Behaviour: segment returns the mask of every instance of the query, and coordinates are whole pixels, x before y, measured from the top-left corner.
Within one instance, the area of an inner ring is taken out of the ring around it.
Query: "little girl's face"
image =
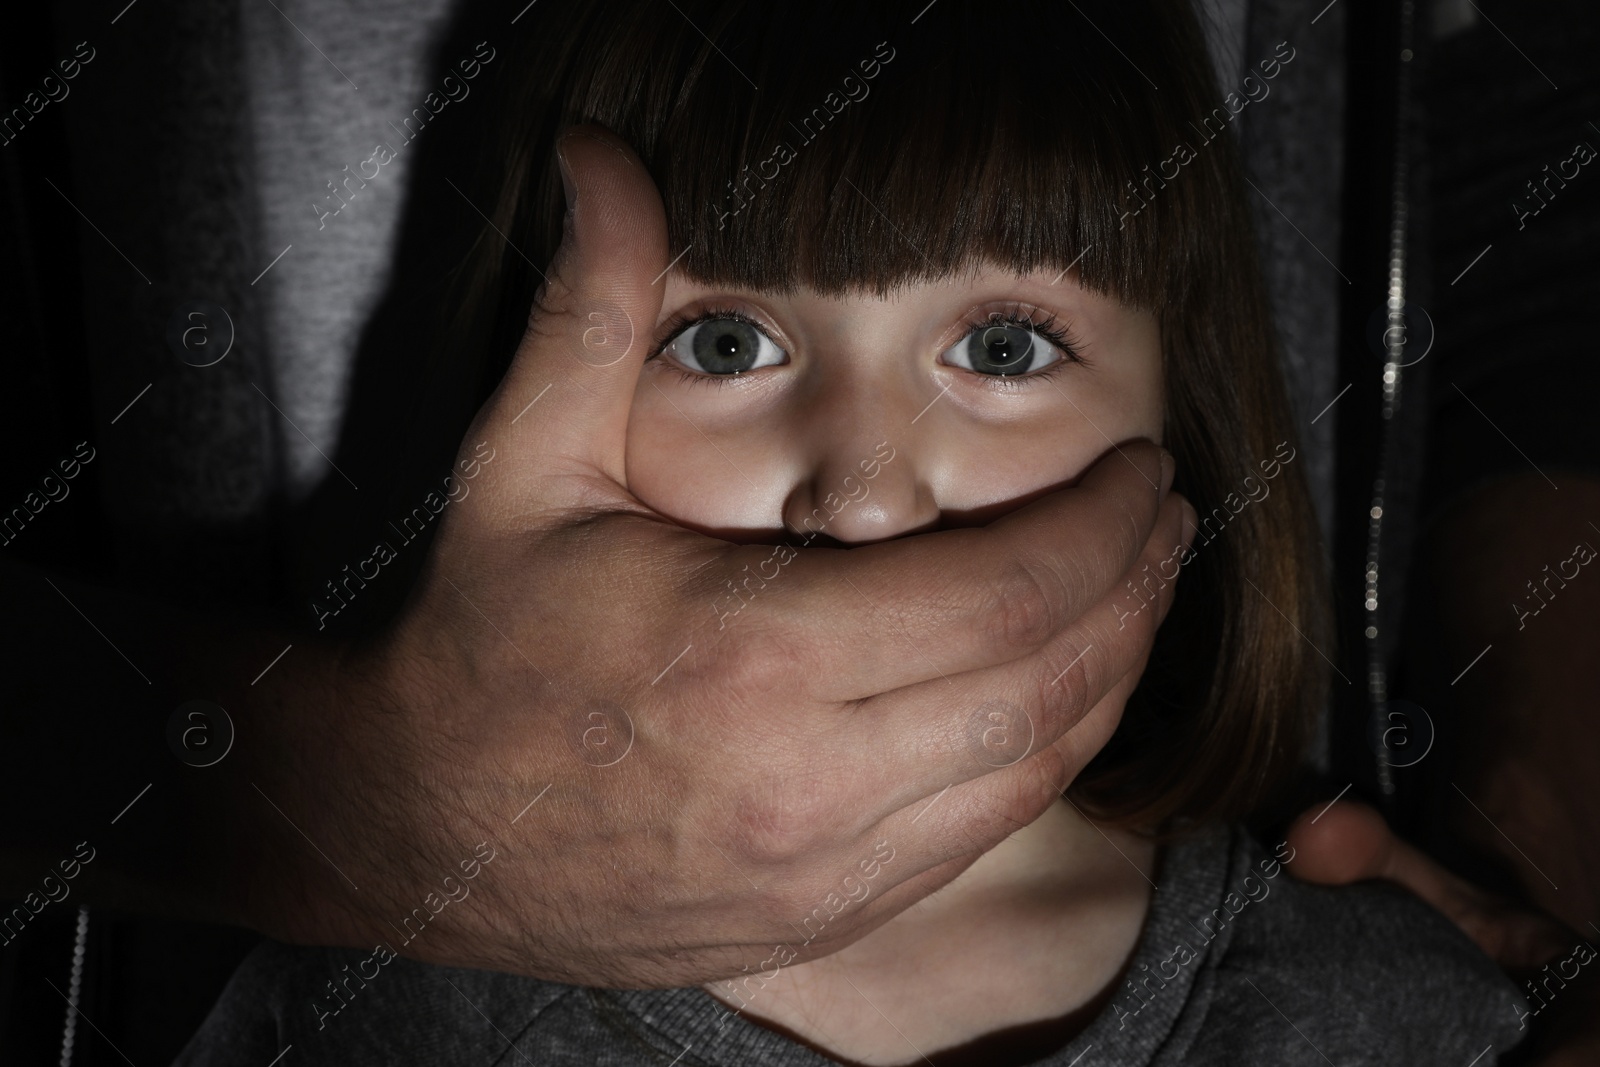
[[[1024,276],[986,267],[975,272],[901,288],[882,300],[869,294],[826,298],[804,288],[790,295],[709,287],[669,272],[657,337],[677,323],[692,322],[642,367],[628,428],[627,479],[632,494],[661,514],[701,531],[735,541],[779,541],[786,531],[861,544],[946,526],[980,525],[1043,493],[1072,483],[1096,458],[1132,438],[1160,441],[1163,418],[1160,334],[1154,315],[1078,286],[1074,276],[1048,271]]]

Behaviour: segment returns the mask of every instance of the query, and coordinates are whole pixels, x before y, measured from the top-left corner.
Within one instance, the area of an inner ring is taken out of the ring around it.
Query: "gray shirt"
[[[1401,889],[1377,882],[1336,889],[1299,884],[1277,860],[1292,855],[1283,845],[1270,853],[1238,827],[1215,827],[1163,850],[1157,887],[1139,941],[1117,994],[1083,1032],[1034,1067],[1082,1067],[1401,1064],[1487,1067],[1519,1041],[1526,1003],[1510,980],[1444,917]],[[268,941],[245,961],[176,1065],[266,1065],[291,1045],[292,1064],[450,1064],[726,1067],[816,1067],[833,1061],[734,1012],[698,987],[663,990],[601,990],[488,972],[389,960],[369,981],[353,976],[366,951],[292,947]]]

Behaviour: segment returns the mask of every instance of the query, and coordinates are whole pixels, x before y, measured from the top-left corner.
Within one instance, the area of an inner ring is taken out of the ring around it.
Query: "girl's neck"
[[[948,885],[835,954],[785,966],[753,996],[735,996],[722,981],[704,988],[751,1020],[850,1064],[881,1065],[929,1062],[942,1066],[968,1062],[1006,1063],[1004,1048],[1016,1048],[1015,1062],[1026,1062],[1069,1040],[1097,1014],[1116,985],[1140,936],[1155,875],[1156,846],[1132,833],[1098,827],[1063,799],[981,858]]]

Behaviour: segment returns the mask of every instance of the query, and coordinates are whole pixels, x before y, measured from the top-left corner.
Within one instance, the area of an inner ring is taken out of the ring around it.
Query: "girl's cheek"
[[[628,490],[641,502],[668,519],[701,531],[775,530],[781,527],[782,499],[789,474],[781,459],[795,448],[772,435],[752,434],[749,428],[719,426],[702,411],[690,414],[685,390],[673,391],[663,382],[662,389],[672,400],[642,380],[629,421],[625,467]]]

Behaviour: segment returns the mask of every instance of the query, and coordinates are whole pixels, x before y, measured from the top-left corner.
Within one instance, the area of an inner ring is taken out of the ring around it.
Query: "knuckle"
[[[796,652],[780,636],[767,629],[764,625],[751,620],[741,631],[726,637],[719,646],[720,651],[722,684],[743,694],[768,694],[782,691],[792,678]]]
[[[709,640],[695,640],[693,654],[684,657],[672,670],[671,680],[674,688],[693,696],[696,701],[718,700],[737,704],[750,697],[785,692],[795,675],[797,666],[806,658],[768,624],[745,616],[733,622],[719,635],[713,626]]]
[[[1068,647],[1057,657],[1048,658],[1041,664],[1041,669],[1030,676],[1036,688],[1036,706],[1041,709],[1040,731],[1047,739],[1057,737],[1078,720],[1087,705],[1085,698],[1089,678],[1086,663],[1089,651]]]
[[[1019,827],[1032,822],[1061,795],[1064,788],[1064,765],[1060,754],[1053,746],[1045,745],[1038,753],[1019,764],[1017,778],[1005,809],[1005,815]]]
[[[794,863],[811,854],[818,839],[819,826],[818,805],[807,789],[789,787],[779,791],[760,789],[744,796],[736,803],[733,813],[733,847],[744,860],[762,867],[776,867]]]
[[[983,819],[975,819],[965,830],[967,851],[986,851],[1013,833],[1034,821],[1060,794],[1059,775],[1062,759],[1047,746],[1037,754],[1006,770],[991,803],[986,806]]]
[[[1053,598],[1045,578],[1036,566],[1020,561],[1013,564],[997,586],[988,609],[996,630],[1011,645],[1017,647],[1037,647],[1056,631],[1056,612]]]

